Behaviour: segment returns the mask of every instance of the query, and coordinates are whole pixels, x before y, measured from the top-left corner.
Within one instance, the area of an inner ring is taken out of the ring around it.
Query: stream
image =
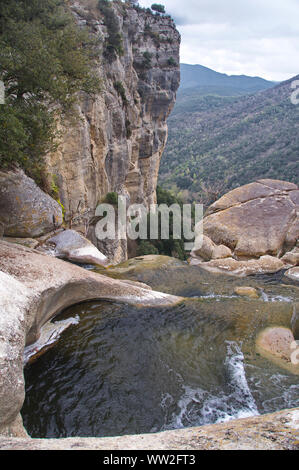
[[[71,307],[54,320],[62,321],[77,318],[62,335],[58,343],[37,360],[25,368],[26,397],[22,413],[26,429],[32,437],[55,438],[78,436],[95,437],[145,433],[221,422],[299,406],[299,376],[261,357],[256,351],[255,342],[258,332],[268,326],[278,325],[290,327],[293,316],[293,303],[297,301],[298,287],[283,285],[279,276],[241,280],[229,277],[203,273],[196,269],[175,262],[171,266],[136,268],[122,274],[116,270],[110,275],[146,281],[154,287],[160,282],[160,290],[182,295],[183,291],[190,296],[176,306],[148,308],[106,301],[89,302]],[[233,286],[245,284],[262,286],[260,299],[256,300],[238,297],[232,293]]]

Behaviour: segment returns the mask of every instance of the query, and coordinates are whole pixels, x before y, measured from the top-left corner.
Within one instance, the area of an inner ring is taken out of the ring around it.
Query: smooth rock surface
[[[202,248],[196,251],[196,247],[191,254],[193,258],[191,263],[212,270],[219,270],[238,275],[245,275],[274,272],[298,264],[298,251],[297,245],[299,234],[299,190],[295,184],[276,180],[261,180],[232,190],[210,206],[202,222],[204,241]],[[225,251],[223,247],[230,250],[230,255]]]
[[[63,221],[62,210],[59,204],[53,199],[39,188],[31,178],[27,177],[22,170],[6,172],[0,171],[0,221],[4,228],[4,235],[11,237],[31,238],[40,236],[56,228],[60,227]]]
[[[79,233],[73,230],[66,230],[47,240],[47,244],[51,244],[55,245],[54,255],[68,260],[85,264],[92,264],[105,266],[109,264],[109,261],[106,256],[101,253],[93,244]]]
[[[268,328],[261,333],[260,334],[257,340],[258,347],[263,349],[268,352],[290,363],[291,349],[291,345],[295,340],[292,331],[286,328],[278,327],[274,327],[272,328]]]
[[[256,289],[252,287],[242,286],[240,287],[236,287],[234,291],[237,295],[252,298],[257,299],[260,297],[258,292],[257,289]]]
[[[55,258],[21,246],[0,241],[0,394],[0,433],[7,435],[15,432],[15,421],[19,419],[19,414],[24,398],[23,357],[24,347],[35,342],[39,337],[41,328],[45,323],[67,307],[83,301],[95,299],[111,299],[143,305],[168,305],[178,302],[180,298],[142,288],[87,271],[79,267]]]
[[[195,450],[299,450],[299,408],[286,410],[271,414],[236,420],[225,423],[192,428],[182,429],[153,434],[122,436],[123,437],[91,438],[45,439],[16,439],[0,437],[0,450],[153,450],[180,450],[184,451]]]
[[[295,267],[290,269],[285,273],[285,276],[292,280],[297,281],[299,282],[299,267]]]

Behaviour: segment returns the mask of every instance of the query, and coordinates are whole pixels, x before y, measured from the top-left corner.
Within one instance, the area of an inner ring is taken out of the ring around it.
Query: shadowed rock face
[[[180,36],[173,22],[169,17],[155,16],[144,11],[137,11],[128,4],[112,5],[123,39],[124,54],[114,60],[106,60],[100,52],[97,70],[102,82],[102,91],[94,100],[83,94],[78,112],[81,119],[62,128],[63,137],[59,151],[47,157],[47,165],[49,173],[54,176],[59,188],[59,195],[66,211],[65,217],[68,222],[74,215],[78,224],[84,219],[90,220],[94,215],[97,204],[109,192],[116,192],[125,196],[129,203],[141,203],[147,205],[156,202],[156,188],[160,161],[167,139],[167,129],[166,120],[174,105],[180,78],[179,65],[179,54]],[[92,13],[78,2],[73,2],[72,9],[79,24],[87,24],[91,30],[103,43],[108,34],[105,20],[98,10]],[[117,240],[109,247],[109,242],[99,245],[99,249],[109,256],[110,261],[117,263],[127,259],[127,244]],[[152,59],[145,65],[145,54]],[[90,238],[95,241],[91,233]]]
[[[195,263],[207,261],[201,264],[208,269],[225,271],[243,275],[267,272],[275,272],[286,267],[298,264],[298,255],[296,246],[299,234],[299,189],[295,184],[276,180],[262,180],[243,186],[231,191],[209,207],[203,222],[204,240],[203,246],[194,250],[192,254]],[[225,246],[231,250],[231,256],[214,256],[216,244],[219,248]],[[213,247],[211,256],[207,260],[207,251],[208,241]]]
[[[3,226],[4,235],[14,237],[38,237],[60,226],[63,223],[62,210],[59,204],[39,188],[32,179],[27,177],[23,171],[19,170],[15,172],[0,172],[0,226]]]
[[[19,414],[24,398],[23,358],[24,344],[32,344],[39,336],[41,327],[49,320],[65,308],[83,301],[95,299],[111,299],[145,305],[168,305],[178,302],[181,298],[148,290],[135,285],[112,279],[83,269],[55,258],[21,246],[0,241],[0,395],[0,434],[22,434]]]

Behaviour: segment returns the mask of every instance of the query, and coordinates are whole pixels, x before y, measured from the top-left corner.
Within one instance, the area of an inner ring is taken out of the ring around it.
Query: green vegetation
[[[111,2],[108,0],[99,0],[99,8],[104,17],[106,26],[108,31],[108,37],[105,42],[104,52],[104,56],[109,60],[115,60],[117,56],[121,56],[124,52],[123,45],[123,40],[116,14],[111,6]]]
[[[147,51],[146,50],[143,54],[143,58],[144,58],[142,65],[143,68],[146,69],[150,69],[152,66],[152,57],[153,57],[151,53]]]
[[[178,65],[174,58],[172,57],[170,57],[167,62],[170,67],[176,67]]]
[[[185,90],[179,93],[177,104],[173,113],[168,121],[169,129],[168,143],[162,159],[160,170],[160,184],[187,200],[203,202],[206,206],[231,189],[262,178],[280,179],[298,183],[299,165],[299,148],[298,107],[290,102],[291,80],[265,91],[252,95],[229,97],[213,95],[202,96],[199,90]]]
[[[104,201],[105,203],[113,205],[118,205],[118,194],[115,192],[110,192],[105,196]]]
[[[57,120],[73,113],[78,91],[84,91],[90,94],[96,93],[101,87],[93,69],[93,62],[97,49],[97,44],[85,30],[78,28],[66,2],[61,0],[0,0],[0,79],[5,83],[6,103],[0,107],[0,168],[8,168],[19,165],[41,185],[43,181],[43,158],[46,153],[55,149],[56,145],[55,137]]]
[[[161,216],[159,213],[159,235],[158,240],[150,240],[150,220],[148,215],[148,240],[139,240],[137,252],[139,256],[151,254],[157,254],[175,257],[185,261],[188,258],[184,248],[184,244],[187,240],[182,239],[178,240],[173,238],[173,214],[170,212],[170,235],[169,240],[163,240],[161,237]],[[164,204],[169,207],[174,204],[178,204],[182,209],[183,202],[177,197],[169,191],[157,186],[157,205]],[[183,225],[182,227],[182,234],[183,232]]]
[[[145,240],[141,240],[138,245],[137,252],[137,256],[154,255],[159,255],[159,251],[157,247],[156,247],[150,242]]]
[[[259,77],[251,77],[243,75],[240,76],[236,75],[229,75],[217,72],[201,65],[181,64],[181,85],[180,90],[195,89],[201,94],[205,94],[212,93],[223,96],[234,96],[253,93],[273,87],[274,83],[263,79]]]
[[[125,89],[122,82],[118,81],[114,83],[114,87],[117,92],[122,99],[124,105],[126,106],[128,103],[128,101],[126,95]]]
[[[62,210],[63,219],[64,219],[65,213],[65,208],[62,203],[59,197],[59,189],[57,183],[57,175],[52,175],[51,187],[49,191],[48,191],[53,198],[57,201],[60,206]]]
[[[131,123],[129,119],[127,118],[125,123],[126,127],[126,135],[127,139],[130,139],[131,135],[132,137],[132,132]]]
[[[153,4],[151,7],[152,10],[159,13],[164,14],[166,13],[165,8],[166,7],[160,4]]]

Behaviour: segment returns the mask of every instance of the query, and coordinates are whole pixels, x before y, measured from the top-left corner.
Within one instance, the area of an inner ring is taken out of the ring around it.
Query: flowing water
[[[82,304],[68,309],[58,320],[76,317],[80,321],[64,332],[58,344],[25,370],[26,386],[26,400],[22,412],[26,428],[32,437],[104,436],[151,432],[218,422],[270,412],[285,408],[299,406],[299,376],[286,371],[258,355],[255,351],[255,339],[257,332],[265,326],[275,324],[289,326],[292,318],[291,302],[276,301],[272,302],[245,300],[228,296],[223,298],[189,299],[174,307],[160,308],[143,308],[103,301]]]
[[[175,260],[153,257],[153,261],[132,260],[108,272],[110,276],[146,282],[157,290],[187,297],[183,302],[173,307],[145,308],[112,302],[92,302],[71,307],[53,321],[76,320],[62,335],[58,343],[35,362],[25,368],[26,398],[22,413],[27,431],[33,437],[107,436],[152,432],[219,422],[299,406],[299,376],[273,363],[256,353],[256,336],[264,327],[278,325],[290,328],[296,321],[294,306],[298,299],[298,285],[283,285],[283,275],[263,276],[242,280],[228,276],[212,274]],[[234,288],[240,284],[259,288],[260,300],[243,299],[234,294]]]

